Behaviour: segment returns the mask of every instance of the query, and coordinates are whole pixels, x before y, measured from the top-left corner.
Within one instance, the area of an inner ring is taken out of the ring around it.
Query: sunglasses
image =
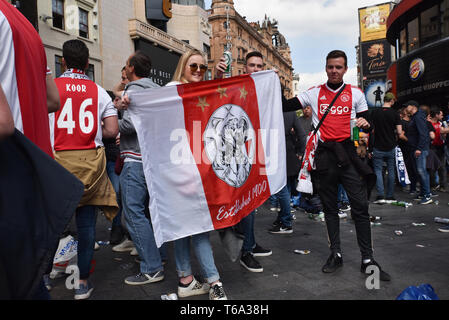
[[[193,63],[189,65],[191,72],[194,72],[198,70],[199,67],[201,73],[204,74],[207,70],[208,67],[207,66],[203,64],[199,65],[197,63]]]

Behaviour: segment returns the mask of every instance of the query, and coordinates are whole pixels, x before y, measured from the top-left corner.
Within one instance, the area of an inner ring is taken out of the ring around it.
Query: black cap
[[[410,105],[417,107],[418,108],[419,108],[419,104],[418,102],[414,100],[411,100],[407,102],[402,105],[406,107]]]

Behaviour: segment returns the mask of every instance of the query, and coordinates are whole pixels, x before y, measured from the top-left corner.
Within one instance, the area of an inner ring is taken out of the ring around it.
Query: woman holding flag
[[[179,297],[187,297],[209,293],[209,300],[227,300],[220,278],[218,271],[215,265],[212,249],[209,238],[209,233],[207,232],[175,240],[174,245],[176,268],[179,276],[178,293]],[[199,82],[204,80],[204,75],[207,70],[207,61],[201,52],[197,50],[190,50],[181,57],[178,63],[172,82],[168,83],[167,86],[176,85]],[[191,267],[190,243],[191,242],[202,271],[204,277],[207,283],[202,284],[194,278]]]

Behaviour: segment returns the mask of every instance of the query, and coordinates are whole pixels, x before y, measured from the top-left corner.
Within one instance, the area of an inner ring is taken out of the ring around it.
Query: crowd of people
[[[94,288],[89,278],[94,253],[97,215],[99,208],[111,222],[110,243],[114,252],[131,252],[139,263],[139,273],[124,278],[127,285],[144,285],[164,280],[164,265],[169,258],[167,246],[172,245],[178,280],[178,296],[185,297],[208,294],[210,300],[226,300],[227,296],[216,265],[208,233],[198,234],[173,241],[158,248],[156,244],[149,209],[149,193],[143,169],[141,147],[128,110],[134,92],[160,87],[150,79],[151,57],[141,51],[134,52],[124,63],[119,84],[108,92],[88,78],[85,71],[89,65],[89,50],[81,40],[71,40],[63,43],[63,74],[54,81],[46,65],[44,53],[38,62],[34,49],[25,52],[31,62],[16,59],[16,71],[27,66],[29,74],[37,74],[28,88],[18,88],[24,95],[32,95],[39,88],[47,94],[33,97],[43,106],[27,111],[25,105],[30,101],[19,100],[23,120],[17,116],[11,98],[14,93],[4,65],[0,63],[0,143],[10,140],[15,127],[58,163],[82,182],[84,188],[74,207],[68,207],[76,221],[77,263],[80,278],[73,297],[78,300],[89,299]],[[409,100],[400,110],[395,109],[396,96],[386,92],[383,106],[370,112],[361,89],[344,83],[343,78],[348,69],[346,53],[336,50],[329,53],[325,61],[328,80],[325,84],[314,87],[293,98],[282,100],[286,143],[287,185],[269,199],[272,210],[279,213],[268,232],[275,234],[289,234],[293,233],[294,207],[301,208],[313,217],[326,223],[331,253],[322,268],[323,273],[332,273],[343,266],[339,226],[340,220],[350,211],[356,227],[357,241],[361,254],[361,272],[365,273],[370,265],[379,268],[381,281],[389,281],[391,277],[373,257],[369,203],[371,192],[375,186],[377,194],[374,203],[381,204],[397,201],[394,193],[396,185],[404,186],[396,172],[397,146],[401,149],[410,185],[409,192],[415,195],[422,205],[431,203],[436,191],[445,192],[447,187],[446,136],[449,130],[443,119],[443,110],[435,106],[428,107]],[[243,240],[239,262],[249,272],[263,272],[263,267],[257,258],[271,255],[272,251],[256,241],[254,230],[256,215],[252,211],[233,229]],[[167,86],[203,82],[208,60],[201,51],[191,50],[181,56],[172,80]],[[53,241],[46,249],[46,258],[36,265],[36,275],[43,280],[29,285],[29,298],[49,298],[51,283],[49,275],[57,245]],[[13,19],[21,14],[8,4],[0,2],[0,22],[8,20],[14,29],[22,28],[21,36],[35,38],[37,51],[44,52],[38,35],[25,19]],[[314,193],[301,193],[297,191],[298,178],[303,160],[314,152],[312,179]],[[245,59],[245,74],[265,70],[264,56],[259,52],[250,52]],[[26,296],[12,293],[15,283],[11,280],[1,288],[2,296],[22,299]],[[0,28],[1,58],[12,55],[3,41],[10,33]],[[195,253],[204,282],[193,276],[191,248]],[[223,78],[227,66],[223,57],[215,67],[215,79]],[[31,120],[48,129],[41,131],[29,130]],[[57,239],[63,236],[65,229],[52,230]],[[309,147],[314,135],[319,135],[314,149]],[[361,129],[358,139],[353,137],[354,126]],[[4,257],[0,257],[0,268],[7,270]]]

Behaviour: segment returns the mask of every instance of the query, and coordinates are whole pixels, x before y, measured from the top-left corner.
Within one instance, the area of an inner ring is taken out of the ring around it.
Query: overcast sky
[[[349,69],[344,81],[357,86],[356,55],[355,47],[358,43],[359,32],[358,17],[358,8],[389,2],[380,0],[234,0],[236,10],[250,22],[263,20],[265,15],[278,21],[279,30],[286,38],[291,50],[294,72],[300,74],[300,88],[304,90],[318,84],[324,83],[327,79],[324,70],[326,54],[335,49],[344,50],[348,56]],[[206,0],[206,9],[210,8],[211,0]]]

